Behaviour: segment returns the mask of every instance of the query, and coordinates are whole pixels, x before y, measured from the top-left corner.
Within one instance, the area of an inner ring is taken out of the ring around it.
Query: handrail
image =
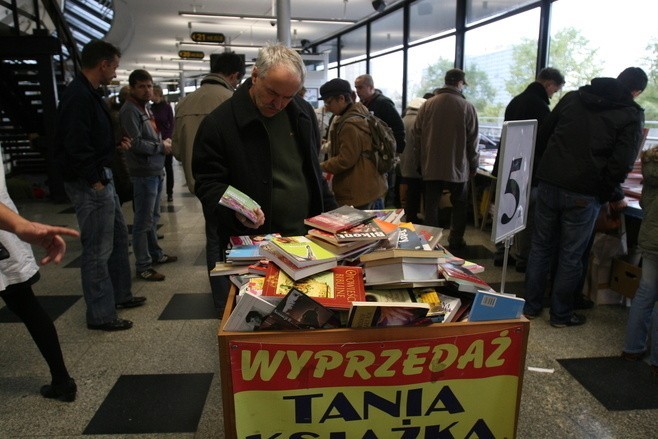
[[[66,46],[72,60],[75,73],[78,73],[81,69],[81,63],[80,56],[76,42],[64,17],[63,13],[55,0],[42,0],[43,5],[50,18],[54,24],[61,42]]]

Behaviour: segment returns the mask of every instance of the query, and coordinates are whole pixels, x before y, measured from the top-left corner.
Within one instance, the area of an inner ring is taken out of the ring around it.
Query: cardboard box
[[[611,289],[629,298],[633,298],[637,289],[639,286],[641,275],[641,268],[619,258],[615,258],[612,265],[610,284]]]

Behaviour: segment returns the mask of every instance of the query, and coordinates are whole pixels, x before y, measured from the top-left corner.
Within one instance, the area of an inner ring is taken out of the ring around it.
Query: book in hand
[[[323,230],[332,233],[336,233],[366,222],[375,217],[377,215],[346,205],[338,208],[315,216],[304,220],[305,224],[311,227]]]
[[[338,266],[331,269],[300,280],[294,280],[274,264],[270,264],[266,275],[262,293],[264,298],[272,297],[277,298],[284,297],[290,290],[295,289],[303,292],[325,306],[334,309],[345,310],[349,309],[352,302],[365,300],[365,290],[363,282],[363,272],[360,267]]]
[[[474,293],[482,290],[485,291],[492,291],[492,288],[484,281],[464,267],[450,263],[439,263],[439,270],[443,277],[449,282],[454,284],[459,291],[472,292]]]
[[[284,254],[276,250],[275,249],[273,244],[269,243],[260,247],[260,252],[263,257],[267,258],[270,262],[269,266],[274,264],[276,265],[293,279],[298,280],[330,269],[337,266],[337,259],[329,260],[329,261],[303,267],[298,266],[289,258]]]
[[[257,295],[247,291],[236,298],[236,305],[223,327],[223,331],[252,331],[257,330],[265,319],[274,309],[275,305],[263,299]]]
[[[220,204],[243,215],[255,224],[259,221],[255,211],[260,208],[260,205],[246,194],[240,191],[234,187],[229,185],[219,201]]]
[[[373,302],[366,301],[362,302],[353,302],[349,312],[347,326],[353,328],[381,327],[410,325],[426,316],[430,308],[429,304],[414,302]]]
[[[340,327],[340,321],[333,311],[330,310],[312,298],[293,287],[280,301],[272,311],[265,319],[260,326],[260,329],[306,329],[335,328]]]
[[[507,294],[503,294],[491,291],[479,291],[475,294],[475,298],[471,306],[471,310],[469,316],[469,321],[481,321],[496,320],[517,319],[521,317],[523,310],[525,300],[516,296]]]

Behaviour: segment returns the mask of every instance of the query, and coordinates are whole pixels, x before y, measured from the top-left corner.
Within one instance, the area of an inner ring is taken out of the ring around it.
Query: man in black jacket
[[[232,96],[206,117],[199,128],[194,142],[192,168],[195,181],[195,192],[204,207],[204,212],[214,213],[218,217],[221,248],[225,249],[230,236],[278,232],[285,236],[305,234],[304,219],[338,207],[322,175],[318,160],[320,138],[317,121],[313,107],[296,94],[303,85],[306,72],[303,61],[297,52],[277,43],[261,49],[250,78],[241,85]],[[254,224],[243,216],[217,203],[229,185],[247,194],[261,206],[260,224]]]
[[[116,308],[128,308],[142,305],[146,298],[133,296],[131,290],[131,276],[128,252],[128,234],[119,199],[115,191],[111,169],[115,148],[129,149],[130,139],[124,137],[119,145],[115,145],[115,139],[109,109],[98,90],[101,85],[109,85],[119,65],[120,51],[110,44],[99,40],[89,42],[83,49],[81,57],[82,71],[66,88],[59,103],[56,143],[56,159],[64,175],[66,192],[74,205],[81,235],[82,247],[81,276],[83,293],[87,307],[86,320],[89,329],[112,331],[131,329],[133,322],[117,317]]]
[[[550,113],[549,103],[553,95],[561,89],[565,82],[564,77],[558,69],[547,67],[540,71],[535,81],[528,85],[524,91],[512,99],[506,108],[504,117],[504,121],[530,120],[535,118],[538,122],[537,131],[541,128],[543,122]],[[532,230],[534,223],[534,207],[536,191],[531,190],[527,219],[526,228],[514,236],[514,250],[509,259],[510,264],[516,264],[516,271],[525,273],[532,237]],[[502,267],[504,255],[504,244],[499,242],[496,246],[496,252],[494,256],[494,265]],[[543,151],[534,150],[534,165],[538,164]],[[494,167],[494,176],[497,170],[500,154],[499,150]],[[532,186],[536,188],[536,182],[532,181]]]
[[[644,119],[644,111],[634,100],[645,88],[648,81],[645,72],[641,68],[632,67],[625,70],[616,78],[594,78],[590,84],[565,95],[544,122],[538,136],[537,149],[545,149],[535,176],[538,181],[535,223],[525,282],[526,288],[524,314],[531,319],[540,315],[551,261],[556,260],[557,264],[552,282],[550,325],[560,328],[585,324],[585,317],[574,312],[574,292],[580,283],[582,272],[582,257],[585,251],[601,206],[608,201],[612,209],[619,210],[626,206],[620,185],[625,179],[638,155]]]

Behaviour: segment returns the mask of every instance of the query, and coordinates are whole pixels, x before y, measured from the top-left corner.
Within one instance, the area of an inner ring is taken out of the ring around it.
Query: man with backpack
[[[466,246],[463,236],[466,228],[468,205],[468,180],[475,175],[478,166],[479,154],[477,149],[479,136],[478,132],[479,128],[478,119],[475,107],[465,99],[462,91],[466,83],[464,71],[458,69],[450,69],[445,76],[445,85],[436,92],[436,96],[428,100],[419,109],[414,128],[416,135],[420,142],[420,167],[425,189],[425,221],[427,225],[438,226],[438,214],[439,202],[444,189],[449,190],[452,207],[452,217],[450,234],[448,238],[448,245],[453,253],[462,251]]]
[[[370,209],[378,198],[384,195],[387,189],[386,178],[378,171],[371,133],[371,125],[367,119],[370,115],[368,110],[362,103],[352,101],[352,91],[348,81],[337,78],[329,81],[321,86],[319,99],[324,100],[325,109],[340,118],[333,123],[329,133],[330,145],[330,158],[322,163],[321,167],[323,171],[333,174],[332,187],[338,205],[351,205],[360,209]]]

